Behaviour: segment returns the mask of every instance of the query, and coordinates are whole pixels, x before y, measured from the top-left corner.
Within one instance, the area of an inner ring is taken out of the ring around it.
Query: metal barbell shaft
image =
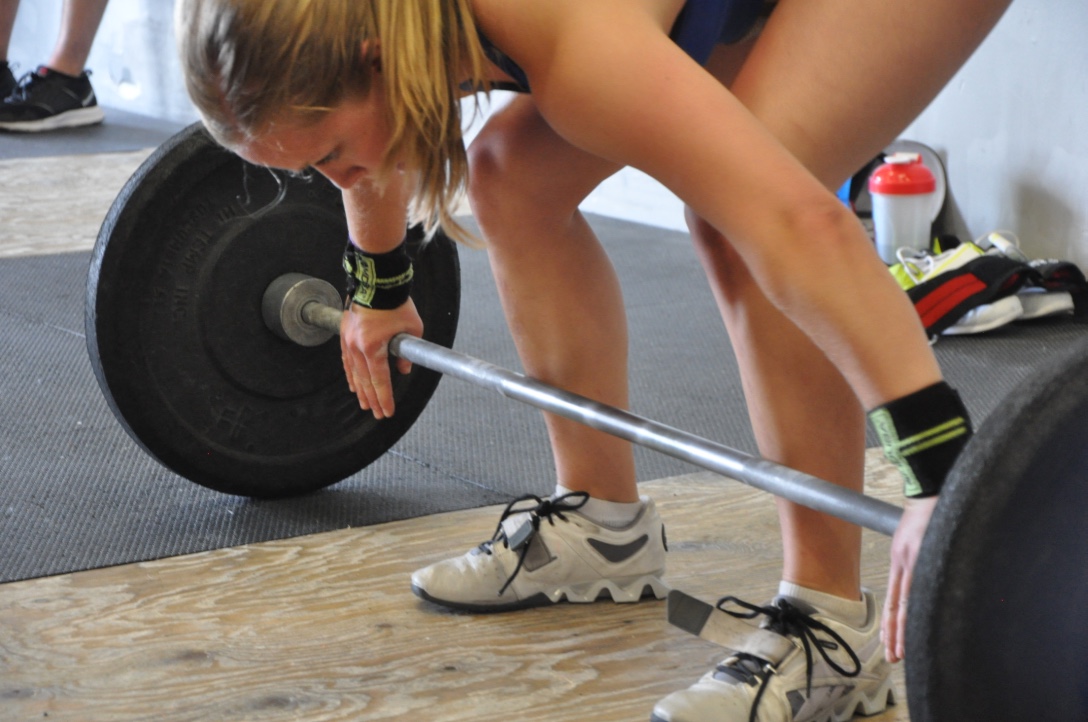
[[[889,536],[894,534],[903,510],[886,502],[858,493],[796,470],[669,426],[552,386],[518,373],[409,335],[401,334],[390,340],[390,352],[421,366],[498,392],[507,397],[734,479],[782,498]],[[342,310],[313,301],[301,308],[302,320],[332,333],[339,333]]]

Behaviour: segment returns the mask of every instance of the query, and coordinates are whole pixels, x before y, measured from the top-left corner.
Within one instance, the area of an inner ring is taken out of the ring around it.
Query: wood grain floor
[[[123,153],[0,160],[0,258],[52,253],[83,251],[92,248],[102,222],[112,202],[128,178],[151,151],[143,150]]]
[[[490,534],[499,509],[485,508],[0,586],[0,722],[47,719],[68,721],[349,720],[489,721],[646,720],[655,700],[694,681],[720,658],[722,650],[667,626],[662,603],[571,605],[502,615],[474,616],[449,613],[414,599],[408,588],[408,575],[419,566],[469,548]],[[760,602],[773,593],[779,574],[780,547],[773,504],[767,495],[705,473],[644,483],[643,492],[654,495],[669,528],[669,583],[711,601],[727,593]],[[148,151],[107,155],[0,161],[0,257],[89,250],[111,201]],[[864,580],[881,593],[886,581],[889,539],[865,532]],[[873,455],[868,470],[868,493],[892,500],[899,498],[896,476]],[[898,706],[870,720],[906,722],[909,717],[902,697]]]
[[[416,567],[471,547],[491,533],[499,508],[490,507],[0,586],[0,720],[424,720],[548,720],[646,720],[656,699],[695,680],[721,657],[721,649],[666,625],[663,603],[570,605],[499,615],[473,616],[446,612],[412,597],[407,578]],[[669,584],[712,601],[727,593],[758,601],[774,592],[780,552],[773,506],[768,495],[706,473],[644,483],[643,490],[656,498],[670,534]],[[866,532],[864,578],[869,587],[884,589],[888,539]],[[870,494],[893,499],[899,494],[895,478],[874,463]],[[884,722],[909,720],[904,699],[875,719]]]

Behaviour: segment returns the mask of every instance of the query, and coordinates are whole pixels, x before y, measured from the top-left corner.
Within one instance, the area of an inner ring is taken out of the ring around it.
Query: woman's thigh
[[[725,79],[734,93],[823,183],[835,188],[895,138],[936,96],[998,21],[1011,0],[913,0],[906,2],[852,0],[780,0],[736,75]]]

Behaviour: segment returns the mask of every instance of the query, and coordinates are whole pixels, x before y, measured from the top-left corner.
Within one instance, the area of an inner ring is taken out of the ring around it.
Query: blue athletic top
[[[722,43],[728,44],[742,39],[752,28],[766,4],[766,0],[687,0],[672,28],[670,38],[690,56],[700,64],[705,64],[715,45]],[[495,84],[500,88],[529,92],[530,86],[524,70],[492,43],[483,33],[478,30],[487,57],[515,81],[513,87],[503,84]]]

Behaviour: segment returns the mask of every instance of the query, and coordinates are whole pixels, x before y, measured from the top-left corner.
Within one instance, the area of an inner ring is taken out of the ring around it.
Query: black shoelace
[[[494,544],[500,542],[507,548],[513,548],[518,554],[518,561],[516,567],[499,592],[499,597],[503,594],[517,576],[522,568],[532,539],[539,531],[541,519],[547,520],[550,525],[555,526],[554,517],[566,522],[564,513],[582,508],[590,500],[587,492],[572,492],[557,497],[543,499],[531,494],[524,495],[510,502],[503,512],[492,539],[480,545],[479,550],[490,555]],[[526,512],[530,513],[528,529],[519,530],[517,539],[508,539],[502,524],[509,516]],[[531,505],[517,506],[529,501]]]
[[[30,100],[34,89],[45,81],[44,77],[40,76],[35,72],[31,71],[24,74],[18,80],[17,86],[8,97],[13,102],[25,102]]]
[[[46,87],[51,75],[61,76],[55,71],[50,70],[48,74],[44,75],[39,75],[37,71],[30,71],[22,75],[18,81],[17,86],[7,98],[11,102],[16,102],[20,103],[33,102],[33,96],[36,90],[40,88]]]
[[[717,602],[718,609],[737,618],[753,619],[761,615],[768,617],[766,628],[781,635],[800,638],[806,659],[806,695],[810,697],[814,662],[812,650],[816,649],[827,664],[834,670],[845,677],[857,677],[861,671],[860,659],[845,640],[831,628],[796,607],[787,600],[779,599],[767,606],[758,606],[728,595]],[[740,663],[732,666],[722,664],[715,670],[750,684],[755,683],[759,685],[750,713],[749,722],[755,722],[757,710],[770,677],[777,671],[772,664],[753,655],[741,652],[730,658]],[[852,671],[846,670],[830,657],[828,650],[843,649],[854,666]],[[726,608],[730,603],[749,611],[734,611]],[[826,638],[817,637],[817,632],[825,634]]]

